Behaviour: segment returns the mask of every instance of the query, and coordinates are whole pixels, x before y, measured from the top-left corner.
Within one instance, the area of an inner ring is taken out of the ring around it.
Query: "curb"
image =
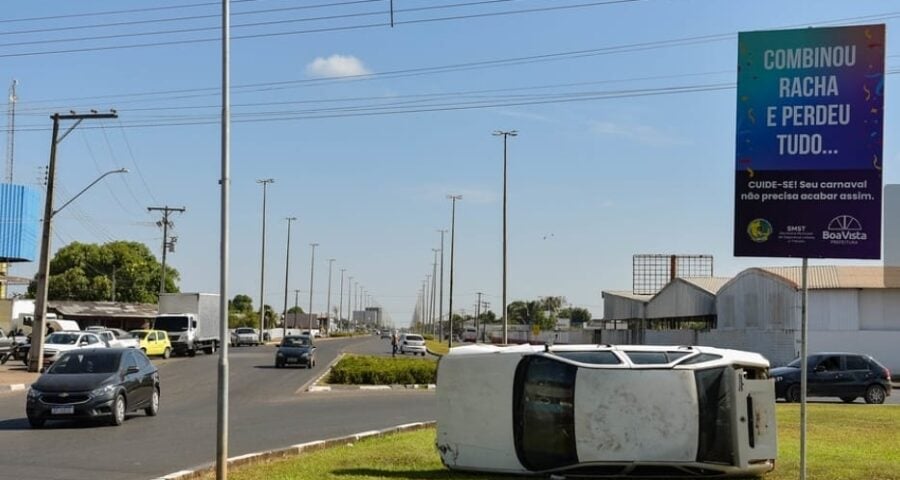
[[[17,384],[0,384],[0,392],[22,391],[26,389],[26,385],[21,383]]]
[[[309,442],[293,445],[288,447],[247,454],[229,458],[228,463],[229,468],[252,465],[275,459],[282,459],[297,456],[304,453],[317,451],[339,446],[350,445],[366,438],[377,438],[396,433],[415,431],[431,427],[437,423],[433,421],[404,424],[379,430],[368,431],[330,439]],[[163,476],[155,478],[154,480],[185,480],[196,479],[215,471],[215,464],[209,464],[190,470],[182,470]]]
[[[352,385],[324,386],[314,385],[309,387],[306,391],[310,393],[335,392],[346,391],[375,391],[398,390],[436,390],[436,384],[398,384],[396,385]]]

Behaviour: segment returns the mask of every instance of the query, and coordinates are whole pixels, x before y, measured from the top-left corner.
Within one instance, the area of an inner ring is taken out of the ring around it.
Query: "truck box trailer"
[[[194,356],[199,350],[211,354],[217,350],[221,341],[219,334],[220,308],[218,294],[204,293],[166,293],[160,295],[158,313],[154,320],[154,329],[167,331],[175,354]]]

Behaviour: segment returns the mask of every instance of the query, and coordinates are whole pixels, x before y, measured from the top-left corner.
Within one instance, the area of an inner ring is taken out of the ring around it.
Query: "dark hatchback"
[[[852,353],[816,353],[808,356],[807,395],[813,397],[837,397],[849,404],[861,396],[867,404],[883,404],[886,397],[891,394],[891,382],[890,371],[871,356]],[[770,374],[775,380],[776,397],[785,399],[789,402],[800,402],[800,387],[801,359],[797,358],[786,366],[772,369]]]
[[[288,336],[283,338],[277,349],[275,361],[275,368],[281,368],[288,365],[299,365],[310,368],[316,365],[315,348],[312,338],[306,335],[301,335],[297,336]]]
[[[101,349],[81,349],[64,353],[27,391],[26,412],[30,426],[37,428],[43,426],[47,420],[91,419],[105,419],[112,425],[121,425],[125,419],[126,412],[142,409],[150,416],[157,415],[159,408],[160,387],[158,370],[140,350],[128,348],[105,348]]]

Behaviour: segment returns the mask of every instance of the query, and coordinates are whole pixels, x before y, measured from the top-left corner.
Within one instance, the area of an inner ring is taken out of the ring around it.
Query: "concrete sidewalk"
[[[0,392],[24,390],[28,388],[32,383],[36,381],[40,374],[36,372],[34,373],[28,372],[26,367],[16,360],[10,360],[6,365],[0,365]]]

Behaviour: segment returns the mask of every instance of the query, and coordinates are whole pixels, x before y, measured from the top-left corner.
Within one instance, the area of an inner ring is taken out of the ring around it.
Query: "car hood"
[[[61,392],[88,391],[97,388],[115,377],[116,373],[98,373],[94,374],[44,374],[31,386],[36,390],[44,392]]]
[[[800,373],[800,369],[792,367],[778,367],[770,370],[770,377],[780,376],[784,376],[795,375]]]

